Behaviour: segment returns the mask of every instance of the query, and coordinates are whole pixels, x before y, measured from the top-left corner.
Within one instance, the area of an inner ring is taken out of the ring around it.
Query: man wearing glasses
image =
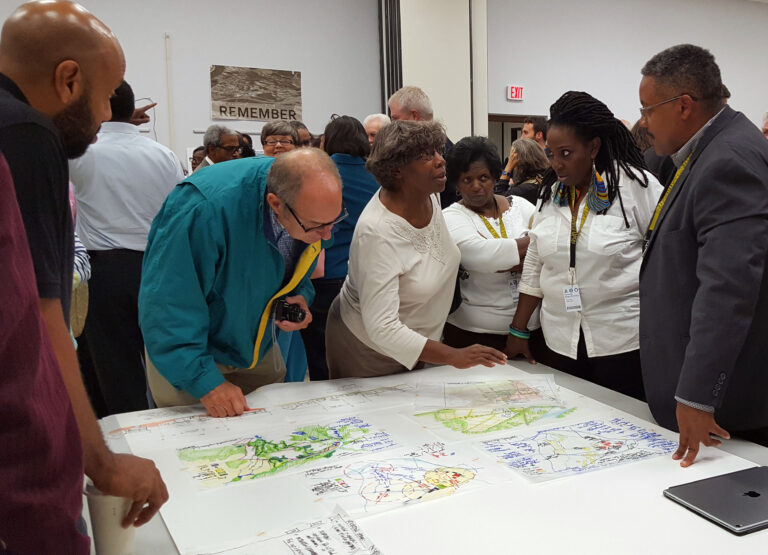
[[[139,316],[148,356],[147,371],[149,385],[158,407],[202,403],[212,417],[238,416],[248,409],[244,395],[263,385],[283,381],[286,369],[275,341],[279,330],[290,332],[305,328],[313,318],[308,308],[315,294],[310,279],[320,250],[330,245],[333,226],[345,217],[339,173],[329,156],[316,148],[293,150],[276,159],[268,157],[242,159],[193,174],[173,190],[154,221],[145,254],[139,303]],[[273,321],[274,304],[281,300],[300,307],[306,314],[301,322]]]
[[[237,132],[223,125],[214,124],[208,127],[204,135],[203,144],[205,151],[205,158],[197,166],[196,171],[208,166],[221,162],[232,160],[240,157],[241,148],[239,136]]]
[[[768,446],[768,341],[768,209],[768,145],[757,128],[742,114],[726,106],[727,91],[722,84],[720,71],[711,52],[693,45],[676,45],[656,55],[644,66],[639,90],[641,125],[647,128],[658,155],[669,155],[677,168],[650,221],[640,274],[640,349],[646,397],[655,419],[665,427],[680,430],[680,444],[673,457],[685,467],[693,463],[701,445],[716,446],[733,434]]]

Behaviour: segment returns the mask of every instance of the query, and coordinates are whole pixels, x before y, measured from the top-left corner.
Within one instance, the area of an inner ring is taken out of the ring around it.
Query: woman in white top
[[[465,137],[446,156],[447,186],[456,190],[462,199],[444,210],[443,214],[450,233],[461,252],[461,304],[448,318],[444,331],[444,340],[447,345],[459,348],[477,343],[504,350],[509,326],[517,304],[521,265],[530,241],[527,235],[535,210],[534,206],[522,197],[506,197],[494,194],[494,187],[502,169],[501,161],[494,146],[485,137]]]
[[[366,165],[381,186],[361,214],[354,232],[350,248],[349,272],[341,291],[329,310],[326,332],[326,351],[330,378],[359,377],[385,375],[413,369],[421,362],[452,365],[462,369],[479,364],[490,366],[507,361],[505,355],[497,350],[478,345],[462,349],[451,348],[439,342],[452,299],[460,255],[447,230],[440,208],[438,195],[445,187],[445,161],[440,153],[446,140],[442,127],[432,122],[398,121],[381,128]]]
[[[551,106],[546,148],[553,167],[544,176],[539,203],[530,234],[531,242],[524,265],[518,307],[511,325],[506,351],[509,356],[524,355],[533,362],[526,340],[528,319],[541,301],[541,325],[549,352],[538,359],[551,366],[637,398],[644,397],[639,356],[639,274],[642,258],[643,238],[662,189],[654,177],[646,171],[643,157],[626,128],[603,103],[582,92],[568,92]]]

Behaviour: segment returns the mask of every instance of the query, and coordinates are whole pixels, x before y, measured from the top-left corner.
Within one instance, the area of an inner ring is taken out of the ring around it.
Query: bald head
[[[310,243],[320,239],[330,239],[332,224],[342,212],[342,182],[335,164],[328,154],[318,148],[302,148],[285,153],[276,159],[270,170],[267,178],[268,202],[276,212],[281,223],[292,237]]]
[[[69,156],[74,157],[83,153],[103,122],[111,118],[109,98],[122,81],[125,68],[125,60],[119,43],[109,28],[80,5],[72,2],[39,1],[21,5],[4,23],[0,37],[0,71],[16,83],[32,107],[52,118],[62,135],[62,141]]]

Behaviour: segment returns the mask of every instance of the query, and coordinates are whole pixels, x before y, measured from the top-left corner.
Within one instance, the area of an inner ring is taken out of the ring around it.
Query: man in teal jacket
[[[147,372],[150,389],[159,407],[202,402],[212,417],[240,415],[248,407],[244,395],[260,385],[282,381],[285,371],[276,345],[273,325],[286,332],[304,328],[312,321],[308,306],[315,295],[309,278],[321,249],[329,245],[333,225],[344,217],[340,177],[332,160],[319,149],[299,149],[275,159],[267,157],[236,160],[212,166],[196,172],[172,191],[152,225],[144,257],[138,312],[147,352]],[[303,322],[274,321],[271,310],[276,299],[282,298],[307,312]]]

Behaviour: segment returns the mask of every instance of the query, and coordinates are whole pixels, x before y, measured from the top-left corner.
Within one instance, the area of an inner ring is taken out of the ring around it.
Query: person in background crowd
[[[138,322],[138,299],[143,255],[151,223],[169,192],[184,178],[179,160],[171,150],[139,132],[138,128],[130,122],[135,106],[133,89],[124,80],[110,99],[112,119],[102,125],[96,141],[82,157],[69,161],[70,175],[79,208],[76,229],[91,258],[92,277],[89,283],[89,309],[84,332],[100,391],[110,415],[148,409],[143,340]]]
[[[266,156],[276,157],[281,154],[295,149],[300,142],[298,132],[289,122],[280,121],[266,123],[262,129],[260,137],[263,151]]]
[[[388,105],[392,121],[433,121],[433,110],[431,101],[424,91],[418,87],[412,86],[405,86],[398,90],[390,97]],[[446,208],[456,201],[456,193],[454,189],[447,187],[440,193],[441,208]],[[453,148],[453,144],[447,136],[441,152],[445,154]]]
[[[533,139],[541,148],[542,150],[546,149],[547,131],[547,122],[545,117],[537,116],[525,119],[521,133],[521,138]]]
[[[202,161],[205,159],[205,150],[206,150],[204,146],[200,146],[195,148],[192,155],[189,159],[191,171],[194,172]]]
[[[547,365],[642,400],[643,390],[638,345],[639,303],[638,280],[644,234],[661,191],[661,186],[644,168],[644,160],[629,131],[602,102],[584,92],[566,92],[551,107],[546,143],[552,167],[544,175],[537,212],[530,233],[532,237],[524,265],[517,309],[509,329],[506,352],[510,358],[523,353],[530,362],[534,361],[529,348],[529,319],[541,301],[541,325],[548,349],[538,358]]]
[[[532,204],[536,204],[543,175],[550,166],[545,154],[538,144],[533,139],[518,139],[512,144],[506,165],[495,185],[495,193],[505,196],[520,196]]]
[[[208,127],[204,135],[203,142],[206,155],[202,162],[199,163],[195,171],[214,164],[238,158],[240,153],[239,136],[237,132],[223,125],[214,124]]]
[[[103,493],[133,500],[129,511],[123,520],[124,527],[148,522],[168,498],[167,490],[153,462],[130,455],[113,453],[107,448],[84,389],[69,328],[70,304],[73,278],[74,240],[72,218],[68,201],[67,159],[82,155],[95,138],[101,123],[111,118],[109,99],[122,80],[125,66],[124,54],[113,32],[80,5],[69,2],[34,2],[21,5],[4,23],[0,37],[0,149],[9,167],[19,210],[14,209],[13,195],[4,194],[2,222],[7,239],[0,241],[5,263],[19,268],[20,274],[4,269],[2,295],[19,290],[19,295],[2,302],[0,344],[2,360],[0,436],[4,446],[0,459],[4,479],[0,492],[0,537],[9,551],[29,553],[71,552],[88,553],[88,542],[75,529],[82,502],[83,470]],[[26,233],[18,230],[19,211]],[[72,446],[79,434],[82,450]],[[70,400],[62,395],[62,380]],[[23,248],[24,234],[29,248]],[[72,411],[78,426],[73,426]]]
[[[363,124],[368,138],[369,144],[373,144],[375,137],[381,128],[383,126],[391,123],[391,119],[385,114],[378,113],[376,114],[370,114],[364,119]]]
[[[485,137],[466,137],[458,142],[446,157],[447,182],[454,182],[461,199],[443,211],[448,230],[461,252],[461,267],[467,273],[460,281],[461,305],[448,316],[444,331],[444,343],[456,349],[478,344],[501,350],[505,348],[509,325],[516,308],[522,263],[529,244],[528,229],[535,210],[534,205],[521,197],[506,197],[494,194],[494,186],[501,171],[501,161],[494,146]],[[531,140],[533,150],[541,149]]]
[[[240,153],[240,158],[254,157],[256,153],[253,147],[253,143],[252,139],[250,135],[245,133],[238,133],[239,137]]]
[[[309,367],[310,381],[328,380],[325,343],[326,323],[330,306],[339,292],[348,272],[349,249],[354,230],[361,213],[379,187],[375,179],[365,168],[365,160],[370,152],[370,148],[364,127],[358,120],[350,116],[341,116],[332,120],[325,128],[325,149],[338,168],[342,181],[343,202],[349,216],[334,228],[333,245],[324,251],[324,269],[322,278],[313,279],[316,296],[311,308],[313,315],[312,323],[302,331]]]
[[[312,141],[313,137],[311,133],[303,122],[295,120],[291,120],[289,123],[296,131],[298,135],[298,141],[296,144],[297,147],[305,147],[312,146]]]
[[[720,71],[710,51],[685,43],[665,50],[652,57],[643,68],[639,91],[642,125],[648,128],[657,154],[670,156],[677,170],[648,227],[646,248],[640,272],[640,349],[646,395],[653,416],[662,426],[680,430],[679,448],[673,456],[685,467],[693,463],[702,445],[717,445],[731,434],[768,446],[768,264],[768,143],[751,121],[726,105]]]
[[[379,376],[402,372],[421,366],[425,362],[466,368],[480,364],[488,366],[505,363],[507,357],[495,349],[477,345],[458,350],[440,342],[443,327],[451,304],[461,254],[448,233],[437,196],[445,187],[445,162],[440,152],[446,142],[442,126],[433,122],[394,121],[379,132],[366,165],[382,187],[363,210],[354,232],[350,249],[348,274],[340,293],[331,305],[326,326],[326,348],[330,378]]]
[[[331,228],[343,218],[341,184],[337,169],[326,153],[315,149],[300,149],[279,156],[242,159],[194,174],[172,191],[153,223],[145,253],[139,302],[139,316],[148,356],[147,369],[150,388],[158,406],[176,406],[201,402],[212,417],[238,416],[248,409],[244,395],[263,385],[283,381],[287,369],[274,342],[274,326],[285,332],[300,330],[313,321],[309,307],[315,294],[309,279],[323,244],[331,238]],[[301,322],[274,317],[275,304],[284,302],[305,312]]]
[[[762,128],[762,132],[765,138],[768,139],[768,112],[764,117]]]

